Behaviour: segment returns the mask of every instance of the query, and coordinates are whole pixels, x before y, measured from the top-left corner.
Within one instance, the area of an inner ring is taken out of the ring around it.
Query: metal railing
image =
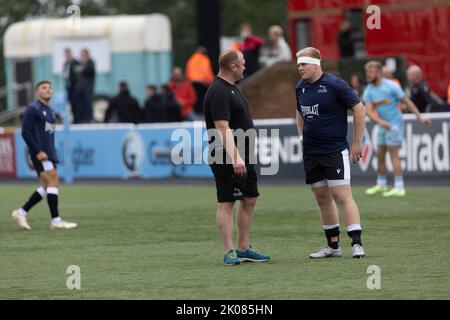
[[[12,110],[7,110],[0,112],[0,124],[12,121],[17,125],[21,116],[24,112],[26,107],[32,100],[32,91],[33,85],[31,81],[23,83],[12,83],[11,85],[0,88],[0,99],[6,100],[9,95],[12,94],[14,95],[14,106]],[[19,97],[19,92],[23,92],[25,89],[26,99],[20,104]]]
[[[0,112],[0,124],[6,123],[13,122],[14,125],[19,125],[19,121],[21,117],[25,111],[26,107],[20,107],[11,111],[5,110],[7,111]]]

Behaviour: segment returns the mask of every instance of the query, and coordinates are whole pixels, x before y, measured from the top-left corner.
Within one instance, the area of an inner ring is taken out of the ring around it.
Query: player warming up
[[[362,151],[362,140],[365,127],[365,110],[363,104],[345,81],[335,76],[322,72],[321,65],[321,55],[318,49],[307,47],[297,53],[297,65],[301,79],[296,86],[297,108],[296,114],[298,131],[303,145],[303,155],[306,183],[309,184],[319,206],[323,227],[327,240],[327,245],[321,250],[308,256],[313,259],[343,256],[339,243],[339,218],[338,209],[342,213],[347,229],[347,233],[351,240],[353,258],[363,258],[365,254],[361,241],[361,226],[359,210],[352,196],[350,181],[350,158],[354,163],[360,160]],[[354,127],[353,144],[350,149],[346,139],[347,133],[347,110],[352,110],[354,114]]]
[[[25,204],[21,208],[17,209],[12,212],[12,217],[21,229],[28,230],[32,230],[27,221],[27,214],[31,209],[46,196],[51,215],[51,222],[50,227],[53,229],[71,229],[77,227],[76,223],[64,221],[59,215],[58,206],[58,190],[59,180],[56,165],[58,161],[56,153],[54,141],[55,125],[55,112],[50,108],[49,103],[52,96],[52,84],[48,81],[42,81],[36,84],[35,90],[36,100],[29,105],[26,110],[23,118],[22,135],[29,149],[34,168],[40,180],[41,186],[33,193]]]
[[[416,115],[417,119],[423,124],[431,124],[430,120],[422,116],[417,108],[414,104],[406,95],[400,86],[393,81],[383,77],[381,63],[377,61],[370,61],[365,66],[366,76],[368,84],[364,91],[363,98],[369,118],[376,123],[378,127],[377,142],[377,155],[378,167],[377,184],[366,190],[366,195],[375,195],[381,193],[383,197],[401,197],[406,195],[403,176],[399,154],[403,139],[404,124],[402,114],[397,105],[399,101],[405,102],[409,110]],[[387,171],[385,159],[387,153],[389,153],[393,168],[394,178],[394,189],[388,190],[387,184]],[[376,113],[372,112],[374,110],[378,111]]]

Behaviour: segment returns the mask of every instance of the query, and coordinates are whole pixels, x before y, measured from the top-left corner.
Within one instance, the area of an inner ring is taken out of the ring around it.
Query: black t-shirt
[[[229,121],[229,127],[234,130],[241,129],[246,133],[248,133],[247,129],[253,129],[254,125],[253,122],[247,101],[237,86],[231,84],[219,77],[216,77],[206,93],[204,101],[204,115],[207,129],[215,129],[214,121],[225,120]],[[253,155],[254,149],[254,139],[248,137],[245,141],[245,150],[244,159],[246,163],[248,163],[250,155]],[[209,142],[211,147],[214,140],[214,136],[209,135]],[[220,149],[217,146],[214,151],[213,149],[212,151],[213,156],[215,151]],[[223,146],[219,151],[224,152]],[[243,153],[239,150],[242,157]],[[255,135],[250,135],[248,136],[252,137]]]
[[[430,89],[428,85],[424,80],[418,84],[413,85],[410,90],[411,90],[411,99],[421,113],[428,112],[435,110],[441,109],[439,108],[444,106],[444,102],[432,91]]]

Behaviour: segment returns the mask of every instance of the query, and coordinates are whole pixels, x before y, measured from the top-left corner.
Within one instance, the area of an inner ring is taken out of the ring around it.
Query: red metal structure
[[[432,89],[441,97],[447,97],[447,88],[450,81],[450,0],[310,0],[287,0],[288,6],[288,25],[289,41],[294,52],[305,46],[313,46],[320,49],[324,59],[340,59],[337,39],[341,21],[346,18],[352,21],[352,26],[359,25],[362,35],[363,33],[366,58],[393,56],[403,58],[406,65],[417,64],[423,69],[425,77]],[[373,14],[365,12],[369,5],[377,5],[380,9],[380,29],[367,29],[366,20]]]

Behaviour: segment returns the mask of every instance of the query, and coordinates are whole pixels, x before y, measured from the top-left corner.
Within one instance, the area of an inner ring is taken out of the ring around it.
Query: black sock
[[[26,203],[21,208],[27,212],[34,206],[43,199],[39,192],[35,191],[30,197]]]
[[[347,232],[348,236],[352,239],[351,245],[353,248],[353,245],[357,244],[362,246],[361,239],[361,230],[352,230],[354,231]]]
[[[339,243],[339,226],[336,226],[335,228],[329,229],[324,230],[326,235],[327,239],[328,246],[334,249],[338,249]]]
[[[58,195],[56,194],[48,193],[47,196],[47,200],[51,215],[52,218],[56,218],[59,216],[58,207]]]

